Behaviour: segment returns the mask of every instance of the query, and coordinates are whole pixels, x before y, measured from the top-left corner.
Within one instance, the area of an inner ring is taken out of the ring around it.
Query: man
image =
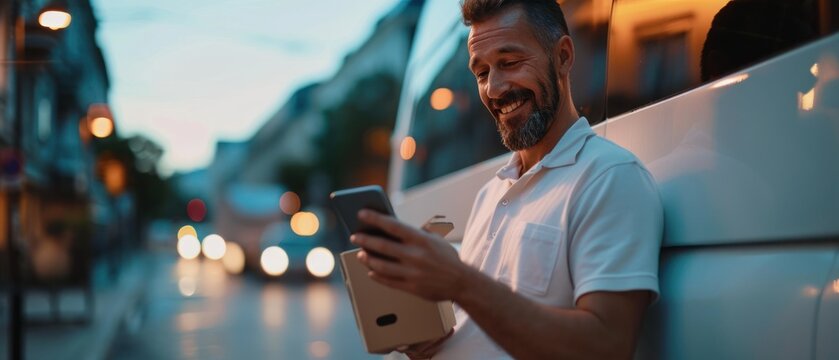
[[[488,359],[513,357],[535,359],[626,359],[632,356],[643,313],[658,292],[657,265],[663,222],[662,208],[651,176],[631,153],[594,134],[585,118],[579,117],[571,98],[569,75],[574,59],[574,48],[562,12],[554,0],[465,0],[462,5],[464,22],[472,28],[468,39],[469,67],[476,77],[481,100],[495,118],[503,143],[513,151],[510,161],[478,193],[466,228],[460,255],[444,240],[380,214],[362,210],[359,220],[380,228],[399,242],[359,233],[350,238],[356,245],[395,258],[394,262],[360,251],[359,258],[370,270],[371,279],[433,301],[452,300],[456,305],[457,325],[453,334],[438,340],[404,349],[411,358]]]

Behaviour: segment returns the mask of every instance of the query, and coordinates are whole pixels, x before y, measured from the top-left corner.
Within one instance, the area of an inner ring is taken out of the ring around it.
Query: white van
[[[839,0],[564,0],[562,4],[577,51],[571,86],[578,110],[589,119],[597,133],[631,150],[649,167],[659,185],[665,208],[665,234],[660,265],[661,299],[649,310],[638,349],[637,358],[695,359],[839,359],[839,33]],[[449,240],[459,243],[476,191],[508,160],[492,119],[479,100],[474,79],[467,67],[466,28],[460,23],[458,0],[427,1],[419,22],[403,88],[393,144],[389,192],[399,218],[418,225],[436,213],[446,215],[457,225]]]

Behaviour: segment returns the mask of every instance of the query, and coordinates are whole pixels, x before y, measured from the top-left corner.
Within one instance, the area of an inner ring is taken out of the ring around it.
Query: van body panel
[[[637,359],[800,359],[811,358],[816,332],[814,325],[823,284],[833,265],[839,245],[832,243],[802,245],[774,244],[696,248],[670,248],[663,251],[660,273],[661,299],[648,310],[636,356]]]
[[[834,35],[680,95],[606,121],[606,137],[636,154],[652,173],[659,185],[665,209],[665,246],[777,241],[792,241],[839,234],[839,129],[839,94],[835,90],[839,85],[839,35]],[[815,94],[813,103],[802,104],[802,95],[811,92]],[[815,65],[818,69],[816,77],[811,70]]]
[[[836,340],[839,333],[839,250],[835,253],[833,266],[825,284],[821,290],[821,299],[818,313],[816,319],[816,346],[814,359],[821,360],[839,359],[839,341]]]

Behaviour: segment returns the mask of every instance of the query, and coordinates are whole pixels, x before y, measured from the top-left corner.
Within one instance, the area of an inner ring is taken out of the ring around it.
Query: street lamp
[[[109,136],[113,131],[113,124],[112,120],[106,117],[98,117],[91,120],[90,124],[90,128],[91,132],[95,137],[100,138],[105,138]]]
[[[42,26],[54,30],[60,30],[66,28],[70,25],[72,18],[63,2],[56,1],[49,4],[42,9],[38,18],[38,23]]]
[[[21,271],[20,234],[17,226],[21,202],[21,194],[20,183],[8,189],[7,199],[6,232],[8,250],[9,276],[8,294],[9,298],[9,326],[8,351],[9,359],[13,360],[22,359],[24,354],[24,325],[23,278]],[[33,60],[28,55],[25,39],[30,28],[27,23],[22,11],[24,0],[11,0],[9,12],[0,12],[0,16],[8,16],[8,20],[14,23],[13,42],[15,47],[7,53],[7,49],[3,47],[0,51],[7,54],[12,61],[22,63]],[[13,69],[15,74],[11,88],[15,95],[13,104],[14,114],[12,122],[12,137],[10,143],[11,153],[19,157],[22,149],[22,119],[23,113],[21,109],[24,105],[21,94],[23,90],[23,72],[17,64]],[[41,10],[38,21],[41,26],[55,30],[63,29],[70,25],[71,17],[63,4],[55,1]],[[33,51],[32,58],[36,57]]]
[[[87,128],[94,137],[99,138],[105,138],[109,136],[113,133],[114,127],[113,117],[109,107],[105,104],[91,104],[88,109],[88,113],[86,119],[86,124]]]

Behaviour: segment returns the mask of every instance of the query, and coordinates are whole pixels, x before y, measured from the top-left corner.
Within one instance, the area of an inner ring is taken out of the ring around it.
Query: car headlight
[[[320,277],[321,278],[329,276],[333,271],[335,264],[335,260],[333,254],[327,249],[323,247],[318,247],[310,250],[306,258],[306,266],[309,273],[316,277]]]
[[[266,274],[273,276],[280,276],[287,271],[289,264],[289,258],[286,252],[278,246],[272,246],[263,250],[260,261],[262,269],[264,270]]]

